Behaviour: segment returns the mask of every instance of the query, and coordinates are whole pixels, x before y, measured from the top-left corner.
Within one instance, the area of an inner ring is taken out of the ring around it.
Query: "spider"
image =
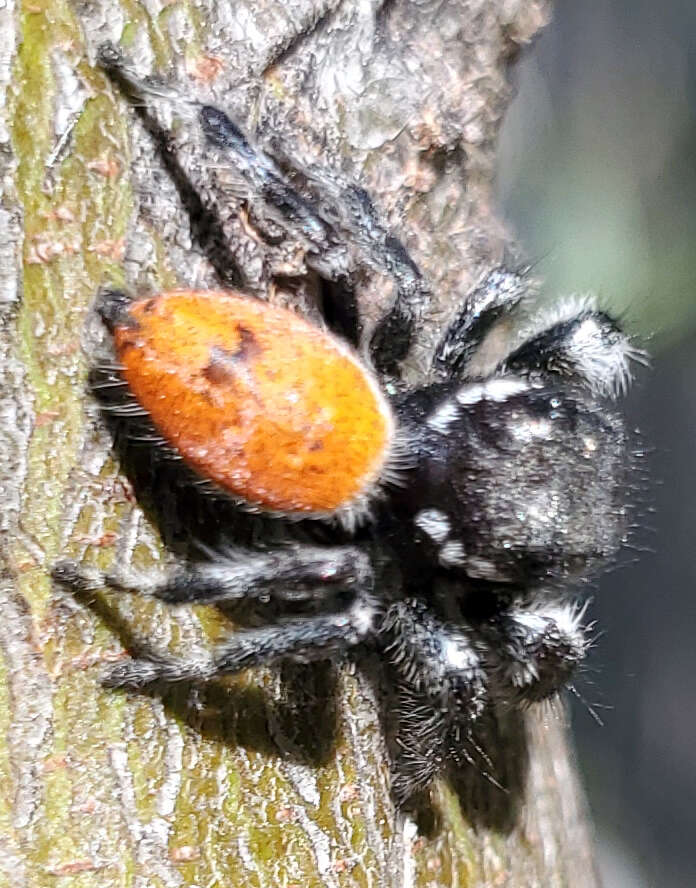
[[[186,100],[200,134],[197,150],[235,172],[249,204],[304,247],[306,265],[337,287],[325,306],[328,319],[343,318],[343,338],[263,301],[240,293],[175,291],[137,300],[112,290],[101,294],[97,307],[112,334],[121,375],[164,441],[199,476],[213,482],[241,508],[275,518],[283,530],[283,542],[221,552],[162,574],[96,573],[65,560],[54,567],[56,580],[86,590],[103,584],[173,604],[275,601],[285,616],[259,627],[237,631],[210,653],[184,659],[151,653],[114,664],[102,679],[107,686],[138,689],[154,681],[204,680],[279,661],[318,661],[370,647],[395,675],[397,708],[393,794],[400,804],[432,781],[486,710],[547,700],[565,686],[591,644],[582,606],[569,591],[615,554],[626,536],[628,441],[623,422],[611,403],[631,380],[630,361],[642,356],[613,319],[586,299],[571,299],[518,320],[518,338],[485,370],[479,357],[491,331],[527,307],[526,273],[497,268],[479,281],[442,334],[422,385],[406,385],[400,374],[430,288],[401,242],[386,229],[366,192],[328,172],[292,170],[258,147],[220,109]],[[369,360],[360,360],[346,338],[360,345],[361,329],[347,298],[360,275],[376,271],[394,279],[396,299],[363,348]],[[99,64],[140,109],[149,114],[156,99],[172,100],[167,91],[138,79],[111,44],[99,51]],[[307,527],[323,526],[319,543],[307,537]]]

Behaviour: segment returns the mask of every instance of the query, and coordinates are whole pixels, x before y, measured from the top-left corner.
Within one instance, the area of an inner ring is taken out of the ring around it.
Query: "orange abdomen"
[[[328,515],[364,497],[378,480],[388,454],[393,428],[391,411],[373,379],[345,344],[287,310],[229,292],[173,291],[130,303],[125,321],[114,326],[115,346],[128,386],[166,441],[201,475],[212,480],[239,499],[275,512]]]

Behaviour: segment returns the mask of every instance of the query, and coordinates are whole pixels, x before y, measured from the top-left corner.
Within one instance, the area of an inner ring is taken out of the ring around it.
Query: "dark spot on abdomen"
[[[203,370],[203,374],[207,380],[213,384],[223,384],[232,382],[243,370],[242,366],[261,353],[262,349],[253,331],[242,325],[238,325],[240,340],[236,350],[228,349],[221,346],[213,346],[210,350],[209,362]]]

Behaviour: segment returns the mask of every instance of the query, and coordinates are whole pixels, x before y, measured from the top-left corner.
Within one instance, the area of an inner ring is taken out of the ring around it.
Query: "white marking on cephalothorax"
[[[431,508],[422,510],[415,515],[414,524],[428,535],[433,540],[437,543],[443,543],[449,534],[451,527],[448,517],[444,512],[434,508]]]
[[[552,427],[550,422],[546,419],[532,419],[522,422],[515,422],[511,423],[510,428],[513,437],[520,441],[530,441],[540,438],[547,438],[550,436]]]
[[[482,384],[473,384],[465,387],[457,392],[456,399],[460,405],[465,406],[473,404],[485,398],[485,386]]]
[[[465,561],[466,555],[463,545],[459,540],[451,540],[444,545],[440,550],[438,556],[440,563],[444,566],[449,567],[462,565]]]
[[[470,645],[465,639],[457,640],[448,637],[442,644],[442,651],[443,657],[448,666],[457,671],[466,671],[474,669],[479,666],[479,660],[476,654]]]
[[[358,601],[351,609],[350,621],[353,627],[361,639],[368,634],[375,624],[376,609],[373,603],[369,601]]]
[[[459,390],[456,395],[457,402],[462,406],[470,406],[482,400],[488,400],[498,402],[502,402],[515,395],[528,390],[531,383],[517,377],[501,377],[489,380],[485,382],[468,385]]]
[[[475,578],[499,582],[509,582],[511,579],[492,562],[476,556],[467,558],[466,563],[466,571],[468,575]]]
[[[459,411],[455,402],[448,399],[436,409],[426,420],[426,425],[433,430],[442,434],[446,434],[451,424],[459,419]]]

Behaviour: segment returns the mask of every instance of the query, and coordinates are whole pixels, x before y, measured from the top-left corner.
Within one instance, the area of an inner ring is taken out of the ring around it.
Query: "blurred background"
[[[552,294],[593,291],[641,337],[653,356],[651,371],[642,373],[626,404],[631,426],[640,429],[647,451],[649,505],[634,543],[646,552],[627,551],[616,569],[602,577],[590,611],[602,633],[577,687],[605,722],[600,728],[582,703],[572,706],[576,740],[594,817],[605,888],[673,888],[696,885],[696,407],[696,2],[692,0],[557,0],[554,21],[526,53],[515,74],[519,91],[507,120],[502,142],[498,196],[501,208]]]

